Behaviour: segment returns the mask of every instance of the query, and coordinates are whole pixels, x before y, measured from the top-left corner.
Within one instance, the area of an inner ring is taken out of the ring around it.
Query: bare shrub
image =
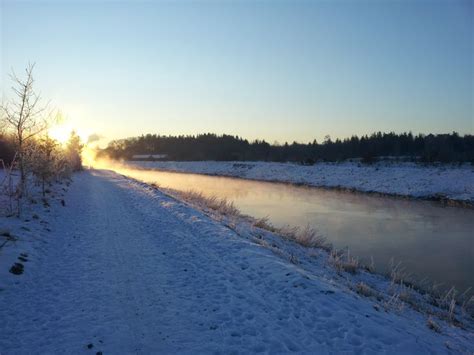
[[[54,140],[47,136],[45,136],[36,142],[35,148],[32,154],[31,170],[41,183],[42,189],[42,194],[45,198],[45,187],[47,183],[49,183],[54,176],[55,172],[55,162],[57,158],[58,143]]]
[[[19,194],[19,186],[14,182],[13,177],[13,170],[16,164],[17,160],[17,156],[16,152],[13,159],[7,167],[2,159],[0,161],[5,175],[2,181],[0,181],[0,192],[8,197],[8,206],[7,213],[8,215],[19,214],[20,212],[20,205],[18,196]]]
[[[10,170],[6,177],[6,182],[2,182],[2,188],[10,200],[10,211],[13,211],[12,199],[16,200],[17,207],[15,214],[20,217],[23,198],[29,196],[30,178],[32,173],[42,185],[43,197],[46,192],[46,184],[50,184],[55,179],[61,179],[68,176],[71,171],[81,170],[81,152],[82,146],[79,136],[73,132],[66,147],[61,148],[58,142],[48,137],[45,133],[49,125],[53,120],[53,111],[47,112],[47,105],[41,105],[41,98],[34,88],[34,80],[33,75],[34,65],[30,65],[25,69],[25,78],[20,78],[13,71],[11,77],[13,83],[11,99],[0,104],[0,118],[12,141],[11,145],[15,153],[13,161],[10,165]],[[19,182],[14,186],[11,177],[11,169],[17,170],[19,174]],[[55,114],[54,118],[59,118],[59,114]]]
[[[46,106],[40,106],[40,97],[35,91],[33,87],[34,81],[33,75],[34,65],[30,65],[25,69],[26,79],[19,78],[13,71],[11,78],[14,83],[12,88],[15,98],[8,102],[0,106],[1,111],[8,128],[14,135],[15,139],[16,148],[18,155],[18,162],[20,174],[20,181],[21,193],[23,193],[26,186],[27,170],[27,166],[26,151],[27,143],[37,135],[46,130],[48,126],[48,122],[51,118],[51,114],[45,114]]]

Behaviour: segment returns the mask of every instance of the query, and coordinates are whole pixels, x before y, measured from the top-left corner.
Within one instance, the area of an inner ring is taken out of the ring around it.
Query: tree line
[[[49,185],[53,182],[69,178],[72,172],[82,169],[81,153],[83,146],[79,137],[75,132],[71,132],[70,138],[66,145],[62,145],[48,135],[48,129],[56,116],[53,111],[48,109],[48,105],[43,105],[41,98],[34,89],[33,64],[26,68],[24,77],[19,77],[14,73],[10,76],[13,82],[11,98],[0,103],[0,194],[9,197],[9,214],[20,215],[22,202],[29,194],[32,184],[39,185],[44,199]]]
[[[166,159],[187,161],[198,160],[237,161],[253,161],[298,162],[306,164],[313,164],[319,161],[335,162],[351,159],[360,159],[365,163],[371,163],[382,157],[393,157],[408,160],[423,162],[469,162],[474,163],[474,135],[460,135],[455,132],[448,134],[422,134],[414,135],[410,132],[398,134],[392,132],[388,133],[377,132],[372,134],[359,137],[355,135],[349,138],[332,140],[328,135],[321,144],[315,140],[308,143],[298,143],[270,144],[264,140],[256,140],[251,142],[238,136],[226,135],[218,135],[210,133],[195,135],[170,136],[151,134],[113,141],[104,149],[99,152],[99,156],[115,159],[133,159],[134,155],[153,154],[166,154]]]

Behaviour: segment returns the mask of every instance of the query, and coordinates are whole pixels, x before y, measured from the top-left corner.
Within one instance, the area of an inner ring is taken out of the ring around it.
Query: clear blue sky
[[[167,134],[191,134],[207,132],[236,134],[250,139],[264,138],[271,142],[322,140],[327,133],[334,138],[379,131],[447,132],[474,133],[473,102],[473,30],[474,16],[473,1],[215,1],[117,1],[21,1],[1,0],[1,88],[4,96],[10,86],[7,73],[13,68],[20,73],[29,61],[36,62],[37,88],[62,111],[72,125],[113,138],[130,136],[149,132]]]

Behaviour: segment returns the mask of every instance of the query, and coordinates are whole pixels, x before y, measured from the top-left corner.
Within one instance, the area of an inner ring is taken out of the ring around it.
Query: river
[[[400,262],[411,275],[411,279],[419,282],[425,278],[432,283],[442,284],[443,288],[454,286],[459,290],[463,291],[474,285],[474,210],[456,207],[446,207],[437,202],[384,197],[365,194],[290,185],[279,183],[264,182],[224,177],[114,167],[115,171],[148,183],[155,182],[161,186],[178,190],[192,190],[199,191],[206,195],[229,199],[242,213],[258,218],[267,217],[274,226],[312,226],[337,248],[349,248],[351,255],[357,256],[362,262],[369,263],[372,257],[377,270],[381,272],[387,272],[390,261]]]

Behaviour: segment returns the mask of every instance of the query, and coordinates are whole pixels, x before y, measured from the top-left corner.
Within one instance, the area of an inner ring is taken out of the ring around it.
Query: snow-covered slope
[[[382,162],[369,166],[356,163],[320,163],[310,166],[287,163],[255,162],[221,162],[209,161],[187,162],[126,162],[127,165],[142,168],[158,169],[170,171],[217,175],[269,181],[274,181],[294,183],[320,187],[341,188],[353,189],[364,192],[372,192],[421,198],[444,198],[474,204],[474,169],[471,165],[457,166],[446,165],[434,166],[424,166],[411,163],[394,163]]]
[[[235,231],[204,214],[146,185],[107,171],[88,171],[76,175],[73,183],[65,196],[65,206],[55,202],[50,209],[37,209],[38,219],[29,223],[29,234],[17,227],[18,243],[2,251],[0,256],[17,254],[28,248],[28,258],[22,276],[2,272],[0,282],[0,352],[4,354],[63,353],[216,353],[283,353],[293,351],[307,353],[343,352],[392,353],[441,353],[474,351],[473,338],[470,332],[437,320],[441,327],[441,334],[428,328],[425,315],[410,309],[397,311],[376,306],[374,299],[363,297],[349,290],[335,271],[321,267],[324,257],[323,252],[311,251],[311,257],[292,263],[262,243],[257,243],[245,236],[250,227],[242,225]],[[0,219],[2,226],[8,227],[7,219]]]

